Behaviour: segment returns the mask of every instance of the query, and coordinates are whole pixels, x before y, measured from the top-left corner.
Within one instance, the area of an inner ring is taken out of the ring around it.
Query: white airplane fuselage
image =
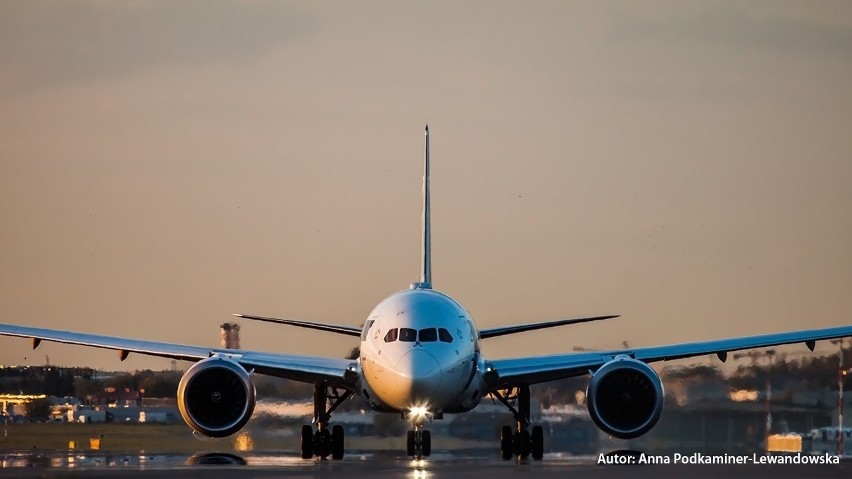
[[[358,392],[363,395],[375,410],[398,411],[427,410],[430,414],[453,413],[468,411],[477,405],[485,392],[485,383],[480,373],[483,360],[480,355],[478,332],[469,314],[460,304],[445,294],[431,289],[418,288],[416,282],[411,289],[395,293],[376,306],[365,323],[361,339],[360,357],[361,375]]]

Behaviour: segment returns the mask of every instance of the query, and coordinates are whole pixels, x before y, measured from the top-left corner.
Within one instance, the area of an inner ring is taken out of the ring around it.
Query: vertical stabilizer
[[[426,124],[425,133],[425,147],[424,168],[423,191],[422,243],[421,274],[420,282],[416,287],[428,289],[431,289],[431,238],[430,215],[430,183],[429,179],[430,175],[429,154],[429,128]]]

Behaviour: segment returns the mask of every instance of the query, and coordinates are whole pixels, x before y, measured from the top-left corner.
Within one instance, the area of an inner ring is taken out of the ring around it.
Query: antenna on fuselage
[[[412,288],[417,289],[431,289],[431,239],[430,216],[429,154],[429,129],[427,124],[425,128],[425,149],[424,168],[423,191],[422,241],[421,274],[420,282],[412,284]]]

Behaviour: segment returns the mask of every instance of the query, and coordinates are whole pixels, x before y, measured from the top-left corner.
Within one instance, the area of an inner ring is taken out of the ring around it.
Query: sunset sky
[[[350,2],[196,1],[3,1],[0,10],[0,322],[211,346],[218,345],[218,326],[238,312],[359,326],[379,300],[419,279],[423,126],[431,129],[433,285],[460,301],[481,327],[620,312],[621,319],[487,340],[484,353],[491,358],[571,351],[572,347],[639,346],[852,324],[852,1]],[[0,365],[83,364],[103,369],[166,368],[169,361],[132,355],[122,364],[113,352],[45,343],[36,351],[23,339],[0,338]],[[246,349],[343,356],[354,338],[244,321],[241,344]]]

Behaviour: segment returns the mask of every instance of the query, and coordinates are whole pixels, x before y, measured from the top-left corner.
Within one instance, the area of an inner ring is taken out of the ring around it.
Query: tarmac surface
[[[142,477],[226,479],[257,478],[394,478],[421,479],[456,478],[504,479],[522,477],[602,479],[648,477],[662,479],[687,477],[691,479],[750,478],[760,479],[852,477],[852,461],[844,460],[837,464],[778,464],[672,465],[658,464],[612,465],[598,464],[598,457],[577,457],[552,454],[539,461],[503,461],[493,454],[482,452],[473,453],[437,451],[428,459],[416,460],[389,452],[353,452],[341,460],[305,460],[291,453],[247,453],[238,456],[232,453],[200,453],[190,456],[184,455],[104,454],[39,451],[0,451],[0,478],[127,478]]]

